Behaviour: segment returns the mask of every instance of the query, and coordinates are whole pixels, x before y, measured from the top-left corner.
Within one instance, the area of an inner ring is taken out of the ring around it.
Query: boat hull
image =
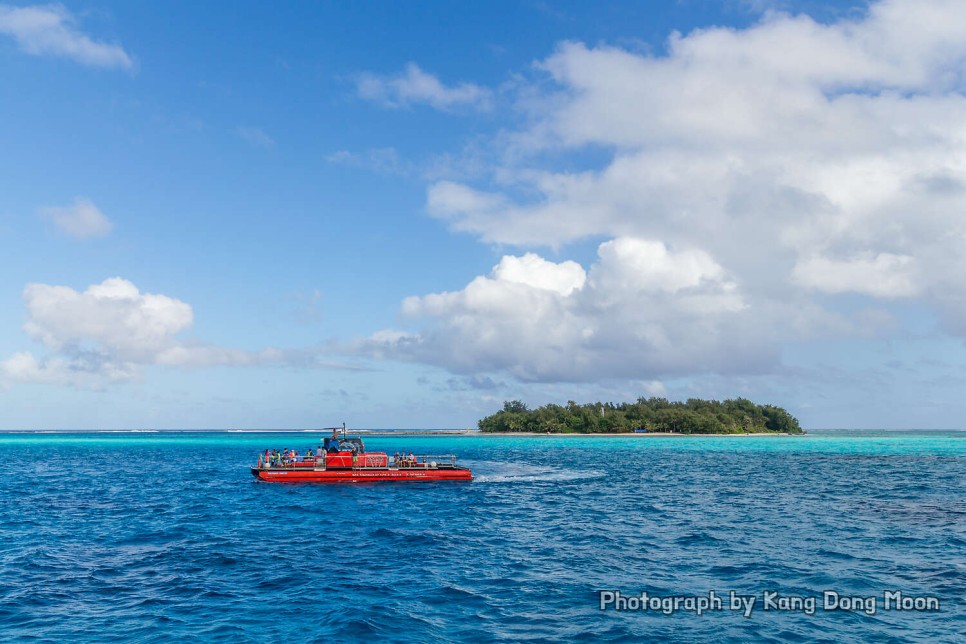
[[[251,472],[257,479],[269,482],[298,483],[336,483],[359,482],[398,481],[428,482],[435,481],[472,481],[472,472],[465,468],[385,468],[339,469],[277,468],[260,468],[252,467]]]

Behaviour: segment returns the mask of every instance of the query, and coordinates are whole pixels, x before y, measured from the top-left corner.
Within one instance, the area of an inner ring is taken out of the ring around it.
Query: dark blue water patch
[[[195,434],[175,436],[45,436],[3,441],[7,466],[0,492],[0,635],[12,641],[266,641],[297,636],[306,641],[358,640],[525,641],[955,641],[966,628],[962,589],[966,584],[966,447],[958,436],[821,437],[814,439],[414,438],[370,439],[387,451],[457,452],[478,476],[472,484],[298,486],[256,483],[247,470],[260,447],[306,446],[317,437]],[[898,588],[911,595],[936,595],[943,601],[941,612],[756,612],[748,619],[729,610],[710,614],[599,611],[599,591],[608,589],[664,596],[735,592],[759,596],[766,590],[819,597],[826,588],[860,597]]]

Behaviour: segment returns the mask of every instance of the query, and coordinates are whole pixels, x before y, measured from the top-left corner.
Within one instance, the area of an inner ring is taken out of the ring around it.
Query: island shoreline
[[[358,431],[359,434],[381,437],[404,436],[441,436],[464,437],[468,436],[479,437],[511,437],[515,436],[536,437],[618,437],[649,438],[672,437],[739,437],[762,436],[800,436],[805,434],[793,434],[785,432],[770,432],[724,433],[695,433],[659,432],[588,433],[569,432],[565,433],[529,432],[484,432],[479,430],[451,431],[408,431],[403,430],[390,432]]]

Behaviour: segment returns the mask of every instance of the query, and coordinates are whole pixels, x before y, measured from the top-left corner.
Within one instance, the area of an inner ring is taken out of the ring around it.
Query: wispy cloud
[[[273,149],[276,145],[276,141],[269,135],[261,129],[256,127],[239,126],[236,131],[240,137],[253,146],[268,149]]]
[[[401,155],[395,147],[372,148],[356,152],[344,149],[333,152],[326,157],[326,161],[332,164],[369,171],[377,174],[393,176],[421,177],[429,181],[444,183],[449,180],[468,180],[489,173],[488,156],[492,142],[471,141],[455,154],[446,152],[422,158],[411,158]]]
[[[407,175],[412,173],[414,169],[413,164],[401,159],[396,148],[384,148],[373,149],[360,153],[356,153],[346,150],[340,150],[329,155],[326,159],[329,163],[367,170],[380,174],[395,175]]]
[[[74,238],[81,239],[103,237],[109,234],[113,228],[113,224],[88,198],[76,197],[72,205],[63,207],[47,207],[40,210],[41,217],[49,220],[64,233]]]
[[[401,74],[385,76],[368,73],[360,75],[357,82],[357,90],[360,97],[391,108],[405,107],[417,104],[427,104],[437,109],[446,111],[461,107],[467,107],[478,110],[487,110],[491,107],[492,93],[486,88],[470,83],[448,86],[442,83],[437,77],[422,70],[414,63],[409,63]]]
[[[32,55],[61,57],[70,59],[84,65],[107,68],[134,69],[134,60],[120,45],[95,41],[77,29],[75,19],[67,9],[60,5],[41,5],[22,7],[0,4],[0,34],[6,34],[14,39],[22,51]]]

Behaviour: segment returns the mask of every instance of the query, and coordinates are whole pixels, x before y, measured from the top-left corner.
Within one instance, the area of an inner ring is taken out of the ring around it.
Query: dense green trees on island
[[[645,429],[649,432],[667,432],[687,434],[774,433],[803,433],[798,421],[783,408],[770,405],[760,405],[743,398],[722,401],[691,399],[685,402],[669,402],[666,398],[639,398],[635,403],[593,403],[580,405],[570,400],[566,406],[550,404],[531,410],[521,401],[506,401],[502,410],[479,421],[479,428],[484,432],[593,433],[624,433]]]

